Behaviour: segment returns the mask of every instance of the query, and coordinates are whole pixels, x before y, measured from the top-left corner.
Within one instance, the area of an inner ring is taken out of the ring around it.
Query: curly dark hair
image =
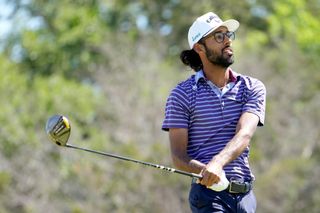
[[[197,52],[196,52],[192,49],[190,50],[183,50],[180,54],[180,58],[183,64],[189,66],[196,72],[200,71],[203,67],[202,61],[201,60]]]

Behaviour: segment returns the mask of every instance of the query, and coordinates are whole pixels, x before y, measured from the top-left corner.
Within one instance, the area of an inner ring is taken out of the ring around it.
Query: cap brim
[[[232,19],[228,19],[230,20],[227,20],[223,22],[217,26],[206,33],[203,37],[207,36],[209,34],[218,28],[222,26],[226,27],[229,30],[227,31],[231,31],[233,32],[237,30],[240,24],[237,20]]]

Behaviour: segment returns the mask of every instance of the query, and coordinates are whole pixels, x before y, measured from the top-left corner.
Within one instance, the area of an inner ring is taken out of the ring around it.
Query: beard
[[[234,59],[232,54],[232,56],[226,55],[228,56],[224,56],[223,50],[225,49],[225,48],[222,50],[220,54],[210,49],[204,44],[204,45],[206,52],[206,56],[207,58],[212,64],[217,65],[224,68],[227,68],[234,63]]]

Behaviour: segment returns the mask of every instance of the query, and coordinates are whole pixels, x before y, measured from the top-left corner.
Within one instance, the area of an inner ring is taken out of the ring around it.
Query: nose
[[[223,40],[224,45],[232,46],[231,45],[232,43],[232,39],[229,37],[225,35],[224,38],[224,42]]]

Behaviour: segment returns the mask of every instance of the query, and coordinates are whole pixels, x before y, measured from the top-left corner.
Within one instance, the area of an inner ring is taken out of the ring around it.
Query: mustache
[[[222,52],[226,49],[228,49],[233,50],[231,46],[229,45],[225,46],[222,50]]]

